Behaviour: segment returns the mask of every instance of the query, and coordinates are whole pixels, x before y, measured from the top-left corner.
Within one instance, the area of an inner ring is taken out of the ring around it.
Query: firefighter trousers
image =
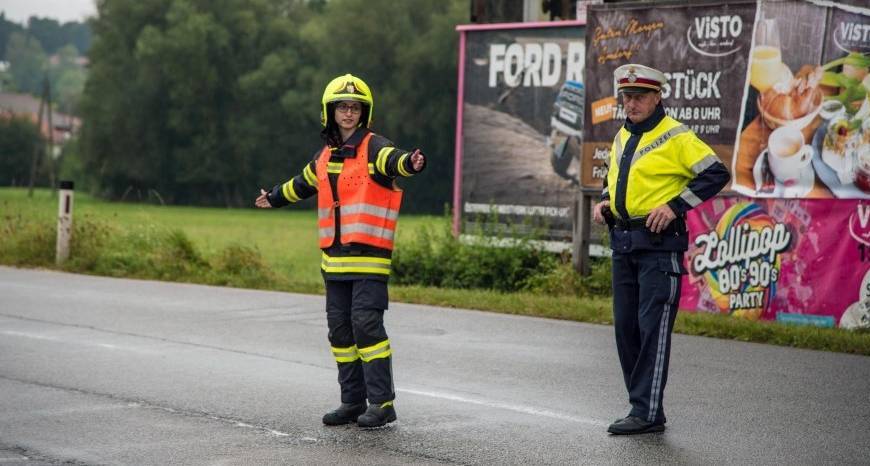
[[[672,331],[677,312],[681,288],[681,275],[686,272],[682,264],[684,253],[675,251],[635,251],[628,253],[614,253],[612,259],[614,324],[618,354],[631,406],[630,414],[655,423],[666,422],[663,407],[663,393],[667,381]]]
[[[338,381],[341,386],[341,403],[360,403],[367,399],[371,404],[379,404],[395,399],[392,372],[390,343],[384,326],[383,317],[388,305],[387,282],[370,279],[326,280],[326,308],[329,333],[328,337],[338,368]]]

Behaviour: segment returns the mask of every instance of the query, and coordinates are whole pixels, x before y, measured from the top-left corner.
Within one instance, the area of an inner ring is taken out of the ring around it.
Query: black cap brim
[[[661,92],[655,89],[644,87],[622,87],[617,91],[621,94],[640,94],[650,92]]]

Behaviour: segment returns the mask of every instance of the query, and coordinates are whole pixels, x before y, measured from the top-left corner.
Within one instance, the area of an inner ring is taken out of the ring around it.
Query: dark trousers
[[[684,253],[671,251],[636,251],[628,253],[613,253],[613,290],[614,322],[617,348],[625,383],[632,408],[629,414],[653,422],[660,423],[666,421],[662,404],[664,390],[667,380],[672,331],[677,312],[681,288],[681,274],[686,273],[682,263]]]
[[[378,404],[395,399],[392,375],[391,354],[388,337],[383,322],[383,314],[388,305],[387,282],[376,280],[360,279],[358,280],[326,280],[326,307],[329,332],[328,337],[338,365],[338,379],[341,389],[341,402],[346,403],[358,403],[368,399],[370,403]]]

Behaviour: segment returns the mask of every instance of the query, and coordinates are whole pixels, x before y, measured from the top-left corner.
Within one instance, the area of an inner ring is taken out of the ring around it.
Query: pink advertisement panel
[[[683,278],[682,309],[729,314],[737,317],[845,328],[870,327],[870,200],[754,199],[739,197],[720,197],[707,202],[689,212],[690,248],[685,259],[689,274]]]

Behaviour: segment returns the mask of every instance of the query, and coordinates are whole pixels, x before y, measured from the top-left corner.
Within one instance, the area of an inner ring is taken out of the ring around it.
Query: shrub
[[[19,214],[7,214],[2,217],[0,229],[0,263],[12,265],[23,265],[40,267],[54,264],[56,243],[56,228],[48,221],[37,221],[23,217]]]
[[[532,247],[531,237],[524,237],[503,246],[503,237],[479,237],[471,243],[463,243],[453,236],[449,226],[449,222],[445,222],[446,227],[438,229],[426,228],[411,241],[396,248],[393,260],[394,279],[397,283],[456,288],[479,288],[503,291],[515,291],[526,288],[526,282],[533,276],[544,273],[557,265],[556,255]]]
[[[593,260],[590,269],[590,275],[585,277],[579,274],[569,262],[563,262],[546,272],[532,276],[527,282],[527,290],[532,292],[560,296],[597,296],[604,297],[612,295],[611,262],[607,258]]]
[[[393,280],[399,284],[468,289],[473,288],[512,292],[521,290],[557,296],[611,296],[611,266],[609,260],[594,260],[588,277],[581,277],[570,264],[570,256],[553,254],[535,247],[536,231],[527,225],[514,229],[505,227],[495,214],[490,214],[488,218],[478,219],[473,241],[463,242],[453,236],[448,218],[444,223],[445,227],[435,229],[426,227],[413,239],[398,246],[393,257]],[[518,230],[532,232],[527,234],[517,234]]]

